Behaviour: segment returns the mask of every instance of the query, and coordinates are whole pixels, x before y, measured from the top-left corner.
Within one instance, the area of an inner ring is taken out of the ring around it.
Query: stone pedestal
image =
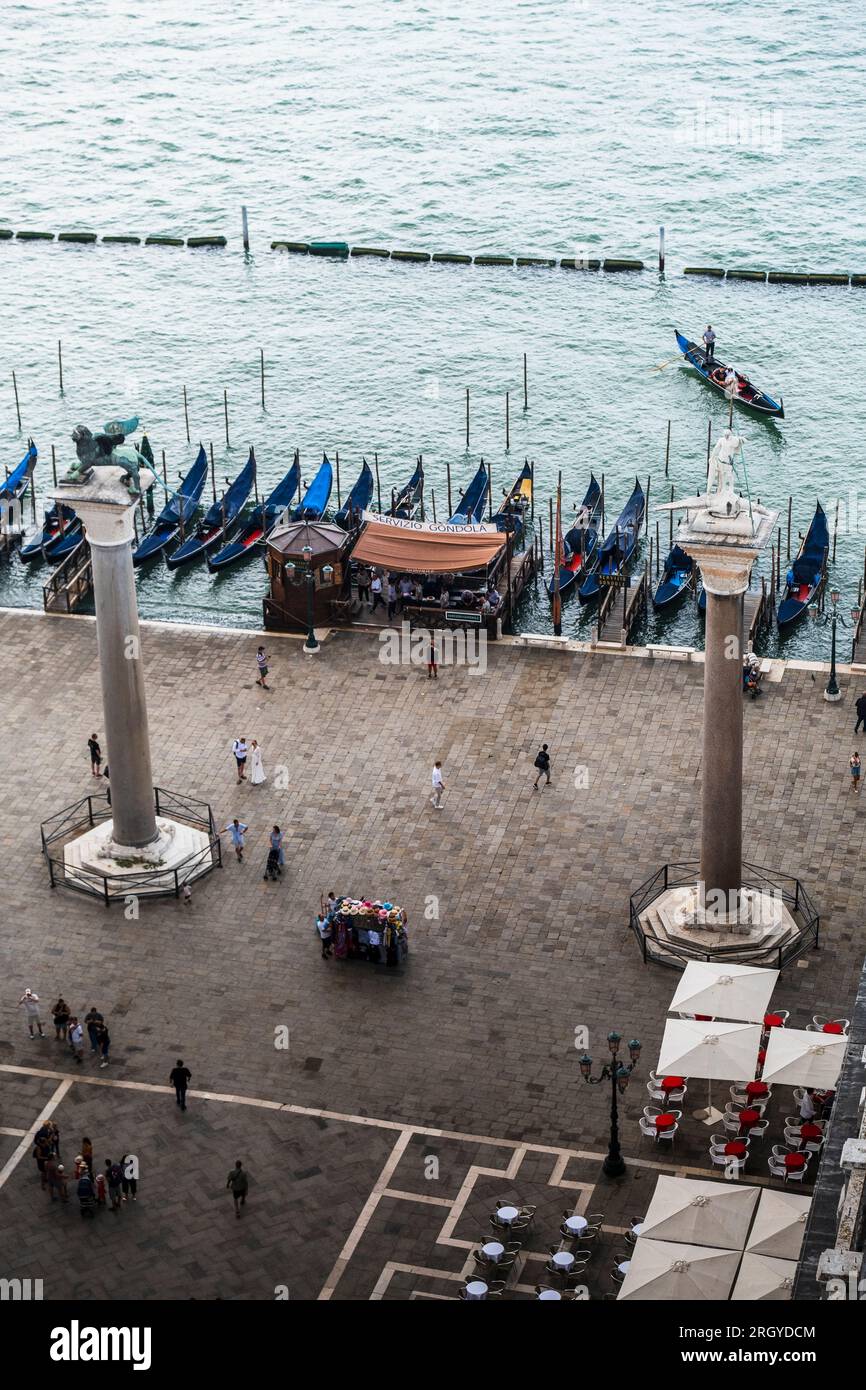
[[[87,482],[59,486],[54,499],[73,508],[82,521],[91,553],[94,587],[105,736],[113,817],[113,838],[121,858],[155,843],[160,838],[155,816],[146,703],[136,594],[131,553],[135,534],[133,518],[137,501],[121,481],[123,470],[119,467],[98,468]],[[144,490],[153,482],[153,475],[144,470],[140,484]]]

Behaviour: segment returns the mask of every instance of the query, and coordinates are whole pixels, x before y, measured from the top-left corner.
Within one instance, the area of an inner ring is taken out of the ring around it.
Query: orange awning
[[[395,572],[418,573],[464,573],[487,568],[506,545],[505,533],[493,530],[480,532],[455,527],[436,531],[431,527],[408,529],[382,522],[368,521],[351,557]]]

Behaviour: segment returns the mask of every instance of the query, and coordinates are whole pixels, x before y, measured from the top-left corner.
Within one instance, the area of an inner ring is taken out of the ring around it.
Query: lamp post
[[[837,589],[832,589],[829,596],[831,605],[830,616],[822,615],[817,603],[810,604],[810,613],[814,622],[826,625],[829,621],[831,628],[831,663],[829,677],[822,697],[829,702],[838,702],[842,698],[837,679],[836,668],[836,635],[837,623],[847,626],[838,609],[840,593]],[[860,608],[852,607],[850,617],[855,629],[860,616]]]
[[[305,565],[305,577],[307,588],[307,622],[308,630],[303,649],[307,654],[314,654],[318,652],[320,645],[315,635],[314,624],[314,608],[315,574],[312,563],[313,557],[312,547],[308,545],[303,547],[303,554]]]
[[[622,1036],[612,1030],[607,1036],[611,1059],[603,1065],[599,1076],[592,1077],[592,1057],[586,1053],[579,1059],[579,1067],[585,1083],[596,1084],[611,1080],[611,1127],[608,1153],[603,1165],[603,1173],[609,1177],[621,1177],[626,1170],[619,1143],[617,1096],[625,1094],[632,1072],[638,1064],[642,1046],[639,1040],[633,1039],[627,1044],[631,1061],[627,1065],[617,1060]]]

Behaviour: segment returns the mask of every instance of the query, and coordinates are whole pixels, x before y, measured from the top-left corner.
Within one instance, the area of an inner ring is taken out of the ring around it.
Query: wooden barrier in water
[[[866,275],[850,275],[846,272],[804,272],[770,271],[754,269],[736,269],[728,270],[718,267],[686,267],[683,273],[688,276],[696,276],[737,281],[757,282],[788,285],[866,285]]]

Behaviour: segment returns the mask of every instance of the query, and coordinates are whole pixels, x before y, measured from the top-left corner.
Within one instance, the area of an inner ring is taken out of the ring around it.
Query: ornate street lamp
[[[639,1040],[633,1039],[627,1043],[630,1059],[628,1066],[617,1060],[622,1037],[613,1030],[606,1036],[612,1060],[604,1063],[598,1077],[592,1077],[592,1057],[586,1053],[579,1059],[579,1067],[585,1082],[592,1085],[611,1080],[611,1127],[608,1153],[603,1165],[604,1175],[611,1177],[621,1177],[626,1170],[619,1143],[617,1096],[625,1094],[632,1072],[638,1064],[642,1046]]]
[[[809,610],[813,620],[824,625],[831,623],[831,663],[829,677],[823,696],[826,701],[835,702],[842,700],[836,673],[836,634],[837,622],[846,627],[845,621],[837,610],[841,592],[834,588],[829,595],[831,607],[830,617],[821,613],[818,603],[811,604]],[[859,609],[851,608],[850,615],[855,627],[860,615]]]
[[[318,652],[320,645],[316,637],[314,627],[314,608],[315,574],[312,563],[313,557],[313,551],[311,546],[305,545],[302,552],[306,568],[305,576],[307,588],[307,622],[308,630],[303,649],[307,654],[314,654]]]

